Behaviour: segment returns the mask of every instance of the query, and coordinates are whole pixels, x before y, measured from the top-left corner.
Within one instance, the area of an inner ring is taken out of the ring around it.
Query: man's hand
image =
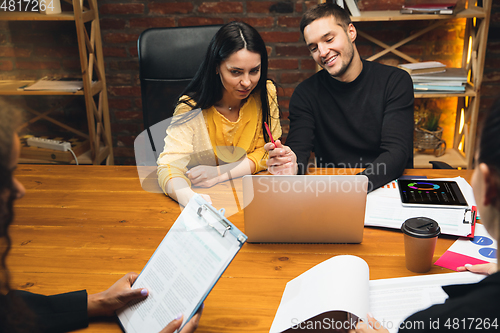
[[[88,317],[101,316],[112,316],[116,310],[124,306],[129,302],[135,299],[145,298],[148,294],[148,290],[144,288],[134,289],[130,288],[138,276],[138,273],[130,272],[116,282],[107,290],[96,294],[88,295]]]
[[[479,274],[487,275],[491,275],[497,272],[497,264],[493,263],[489,263],[485,264],[481,264],[473,265],[467,264],[464,266],[457,267],[457,271],[461,272],[462,271],[468,271]]]
[[[278,175],[294,175],[298,173],[297,159],[295,153],[287,146],[282,145],[281,140],[276,140],[275,144],[271,143],[267,143],[263,146],[269,154],[269,157],[267,161],[268,170],[271,174]]]
[[[217,167],[211,166],[201,165],[195,167],[191,169],[186,173],[188,177],[194,186],[203,187],[211,187],[215,185],[219,182],[219,173]]]
[[[197,329],[201,315],[204,307],[203,303],[202,305],[198,311],[184,327],[180,333],[192,333]],[[181,325],[183,320],[183,316],[179,314],[178,318],[175,319],[168,324],[160,333],[174,333]]]

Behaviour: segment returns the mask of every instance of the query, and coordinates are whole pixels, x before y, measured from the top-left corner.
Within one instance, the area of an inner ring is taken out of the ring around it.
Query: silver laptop
[[[243,177],[244,227],[249,242],[276,243],[361,243],[363,236],[368,179],[365,175],[296,175],[292,176],[276,175],[252,175]]]

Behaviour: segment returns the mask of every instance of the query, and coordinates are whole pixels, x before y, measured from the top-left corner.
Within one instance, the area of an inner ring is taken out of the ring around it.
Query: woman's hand
[[[268,170],[271,174],[278,175],[296,175],[298,171],[297,160],[295,153],[287,146],[282,145],[281,140],[276,140],[275,144],[271,143],[265,143],[264,148],[269,152],[269,157],[267,161]]]
[[[132,289],[131,287],[138,275],[137,273],[131,272],[121,278],[105,291],[96,294],[88,295],[88,317],[101,316],[112,316],[116,310],[124,306],[129,302],[135,299],[145,298],[148,294],[148,292],[146,288]]]
[[[479,264],[475,265],[467,264],[464,266],[457,267],[457,271],[461,272],[462,271],[468,271],[479,274],[487,275],[491,275],[497,272],[497,264],[493,263],[489,263],[485,264]]]
[[[137,279],[138,273],[130,272],[116,282],[107,290],[96,294],[88,295],[88,317],[105,316],[110,316],[114,314],[116,309],[117,310],[121,308],[134,299],[139,299],[147,297],[148,293],[147,289],[143,288],[133,289],[131,287],[134,282]],[[195,331],[198,325],[204,306],[203,304],[197,312],[185,326],[180,333],[191,333]],[[172,333],[178,329],[181,325],[183,320],[182,315],[180,315],[168,324],[160,333]]]
[[[204,306],[203,303],[202,305],[198,311],[184,327],[180,333],[190,333],[194,332],[197,328],[199,323]],[[181,314],[180,316],[169,323],[160,333],[172,333],[176,331],[181,325],[183,320],[183,316]]]
[[[203,187],[211,187],[215,185],[220,182],[220,175],[217,167],[211,166],[201,165],[191,168],[186,174],[189,179],[194,186]]]

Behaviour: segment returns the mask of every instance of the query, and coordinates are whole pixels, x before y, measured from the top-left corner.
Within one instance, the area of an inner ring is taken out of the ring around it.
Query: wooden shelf
[[[466,9],[459,12],[455,15],[447,15],[425,14],[401,14],[398,10],[388,11],[361,11],[361,16],[351,16],[351,22],[369,22],[392,21],[404,21],[427,20],[446,20],[464,18],[485,18],[487,14],[481,7],[475,7],[477,8]]]
[[[22,95],[27,96],[31,95],[36,96],[83,96],[84,93],[83,89],[75,92],[61,91],[47,91],[49,90],[31,91],[19,90],[19,86],[20,87],[31,84],[35,82],[35,80],[0,80],[0,95]],[[91,94],[92,96],[96,94],[102,90],[102,82],[98,81],[94,81],[91,86]]]
[[[477,93],[470,84],[467,84],[465,92],[458,93],[448,92],[430,92],[418,91],[414,91],[414,94],[415,98],[436,98],[457,97],[473,97],[477,96]]]
[[[108,164],[114,164],[110,121],[101,35],[99,21],[97,0],[68,0],[73,6],[73,11],[68,11],[57,14],[48,15],[37,12],[0,12],[0,21],[71,21],[75,23],[82,77],[83,89],[75,92],[61,91],[27,91],[18,88],[34,82],[36,80],[16,80],[0,81],[0,95],[35,96],[81,96],[84,100],[87,115],[88,133],[85,133],[51,117],[50,114],[58,108],[64,107],[64,103],[41,111],[24,105],[22,109],[36,115],[21,126],[28,126],[39,120],[44,119],[80,137],[89,140],[90,146],[89,161],[94,164],[100,164],[104,161]],[[52,154],[44,156],[35,156],[35,158],[46,158],[46,162],[50,162]],[[61,98],[70,101],[73,98]],[[84,24],[88,22],[92,24]]]
[[[19,158],[19,163],[28,164],[67,164],[69,163],[48,160],[44,159],[35,159],[23,158]],[[77,156],[79,165],[92,165],[93,163],[91,149],[82,154]],[[99,159],[104,160],[109,153],[109,147],[101,147],[99,150]],[[74,158],[69,164],[76,165]]]
[[[466,0],[466,8],[453,15],[417,14],[401,14],[399,10],[387,11],[362,11],[360,16],[351,16],[352,22],[380,22],[403,21],[429,21],[414,28],[408,36],[391,45],[386,44],[381,40],[373,36],[366,25],[367,32],[363,31],[363,24],[357,25],[357,32],[359,36],[383,49],[365,60],[374,61],[390,53],[395,55],[407,62],[414,63],[422,60],[404,52],[401,47],[436,29],[441,28],[451,20],[462,19],[466,25],[463,38],[462,60],[461,67],[470,70],[470,81],[467,85],[465,92],[460,93],[446,92],[430,92],[420,91],[414,92],[415,98],[457,98],[457,115],[455,123],[455,132],[452,145],[442,157],[436,159],[433,155],[421,154],[415,154],[415,167],[430,167],[429,160],[436,160],[446,162],[455,167],[473,168],[473,159],[475,147],[476,131],[480,101],[480,89],[483,77],[487,41],[491,9],[493,0],[483,0],[481,8],[477,6],[475,0]],[[458,147],[464,147],[465,154],[458,151]],[[466,127],[463,132],[460,128],[461,124]],[[462,112],[464,116],[460,119]]]
[[[37,12],[5,12],[3,10],[0,14],[0,21],[75,21],[75,16],[74,12],[63,12],[59,14],[44,14]],[[88,22],[94,19],[95,15],[94,10],[87,10],[82,12],[82,18],[83,22]]]

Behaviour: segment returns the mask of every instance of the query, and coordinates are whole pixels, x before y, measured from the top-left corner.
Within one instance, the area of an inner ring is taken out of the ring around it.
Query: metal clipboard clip
[[[464,215],[463,224],[467,224],[474,225],[476,220],[477,211],[475,206],[471,206],[473,207],[469,209],[470,208],[465,209]]]
[[[475,233],[475,224],[477,216],[477,210],[476,206],[472,206],[469,210],[469,208],[465,209],[464,217],[462,225],[463,227],[470,228],[465,236],[469,238],[473,238]]]
[[[223,237],[224,237],[227,231],[231,229],[231,225],[226,222],[223,217],[224,213],[223,209],[219,212],[207,205],[203,204],[198,208],[197,213],[200,217],[204,218],[208,225],[214,229]]]

